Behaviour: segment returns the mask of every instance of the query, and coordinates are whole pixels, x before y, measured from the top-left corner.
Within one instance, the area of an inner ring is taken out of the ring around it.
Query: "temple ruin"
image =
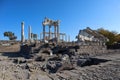
[[[27,25],[24,25],[24,22],[21,22],[20,29],[21,27],[21,40],[19,41],[0,41],[0,54],[1,52],[0,59],[0,68],[1,72],[0,75],[2,79],[3,80],[100,80],[112,79],[118,80],[120,79],[118,74],[120,73],[120,69],[119,68],[120,64],[120,60],[119,56],[120,48],[115,50],[107,49],[105,43],[108,39],[102,35],[97,32],[97,31],[92,29],[88,27],[82,30],[79,30],[77,35],[76,36],[77,40],[75,41],[70,41],[70,36],[60,32],[60,21],[58,20],[55,21],[48,18],[45,18],[43,22],[42,23],[41,30],[43,27],[43,31],[39,33],[40,35],[40,39],[38,39],[37,34],[36,34],[32,31],[32,27]],[[27,32],[28,38],[29,39],[25,38],[25,36],[24,29],[26,29],[27,27],[28,34]],[[109,78],[106,78],[106,74],[107,76]],[[113,78],[109,77],[111,75]],[[55,30],[51,30],[51,28],[53,29]]]
[[[45,64],[42,66],[41,65],[41,69],[46,72],[53,73],[59,72],[59,71],[67,69],[73,69],[77,66],[82,66],[87,65],[93,63],[90,61],[94,60],[90,57],[97,55],[105,53],[107,53],[105,42],[107,41],[107,38],[100,34],[96,31],[91,29],[88,27],[86,29],[80,30],[77,36],[76,35],[77,41],[73,42],[70,42],[70,36],[68,36],[68,43],[66,39],[67,39],[67,35],[64,33],[60,33],[59,24],[60,26],[60,21],[58,20],[55,21],[48,18],[45,18],[43,22],[42,23],[43,28],[43,32],[40,33],[40,43],[32,42],[29,44],[21,45],[20,48],[21,46],[20,52],[23,57],[27,58],[31,58],[35,60],[36,61],[41,61]],[[31,31],[31,26],[29,26],[28,31],[28,39],[30,42],[33,37]],[[24,24],[22,21],[22,25],[21,38],[22,36],[21,40],[23,44],[24,41]],[[54,32],[51,31],[51,27],[54,27]],[[47,33],[46,27],[48,27],[48,31]],[[54,64],[54,68],[53,66]]]
[[[77,36],[76,35],[77,41],[78,42],[81,44],[84,43],[97,43],[98,45],[102,45],[103,44],[104,46],[106,41],[107,43],[108,39],[107,38],[100,34],[96,31],[91,29],[92,28],[87,27],[86,29],[80,30]]]
[[[32,44],[36,44],[38,49],[37,53],[38,51],[38,53],[41,52],[41,46],[44,47],[43,45],[45,45],[47,42],[48,44],[48,45],[52,43],[55,43],[54,47],[59,46],[66,47],[75,46],[79,46],[79,49],[74,50],[77,51],[81,54],[82,53],[92,54],[101,53],[105,52],[106,48],[105,42],[109,40],[108,39],[102,35],[97,32],[98,31],[93,30],[88,27],[86,29],[80,30],[78,35],[76,36],[77,40],[76,42],[70,42],[69,39],[70,41],[70,36],[68,36],[68,43],[66,39],[67,39],[67,35],[64,33],[60,33],[59,24],[60,26],[60,21],[58,20],[52,20],[48,18],[45,17],[44,21],[42,23],[43,29],[43,31],[44,32],[40,33],[40,43],[32,43],[27,47],[29,47],[28,50],[24,48],[22,48],[23,47],[25,46],[21,46],[21,48],[22,49],[24,49],[20,51],[24,51],[25,52],[26,50],[26,53],[34,53],[34,50],[36,50],[36,46],[35,48],[31,47]],[[21,25],[21,42],[23,43],[25,42],[24,31],[24,22],[22,22]],[[31,31],[31,26],[29,26],[28,31],[28,41],[30,41],[30,43],[33,37],[33,35]],[[51,27],[54,27],[54,32],[51,31]],[[50,47],[46,49],[48,49],[48,52],[52,50],[51,49]],[[47,26],[49,30],[48,31],[47,33],[46,28]],[[53,53],[55,52],[53,51],[52,51]],[[65,43],[60,43],[63,42]],[[32,42],[34,42],[33,40]],[[40,44],[44,44],[42,45]],[[97,53],[96,51],[97,49]]]
[[[66,34],[64,33],[60,33],[59,24],[60,26],[60,20],[56,20],[56,21],[50,19],[46,17],[45,17],[44,21],[42,22],[43,28],[43,32],[39,35],[42,36],[43,34],[43,39],[44,43],[46,41],[51,41],[52,40],[54,42],[59,42],[62,41],[60,40],[65,41]],[[46,32],[46,28],[48,25],[49,31],[50,32]],[[54,27],[54,32],[51,32],[51,27]],[[60,39],[60,36],[62,36],[62,39]],[[47,35],[49,36],[46,36]]]
[[[70,36],[68,36],[64,33],[60,33],[59,24],[60,26],[60,20],[55,20],[57,21],[48,18],[46,17],[45,17],[43,22],[42,23],[43,28],[43,32],[40,33],[40,41],[45,42],[52,42],[56,43],[63,42],[70,42]],[[33,42],[35,41],[33,40],[34,34],[36,37],[37,33],[36,36],[34,33],[33,35],[31,26],[28,26],[28,40],[26,41]],[[24,43],[25,43],[25,39],[24,28],[24,22],[21,22],[21,42]],[[54,29],[54,32],[51,31],[51,27],[55,28]],[[48,27],[49,31],[47,33],[46,27]]]

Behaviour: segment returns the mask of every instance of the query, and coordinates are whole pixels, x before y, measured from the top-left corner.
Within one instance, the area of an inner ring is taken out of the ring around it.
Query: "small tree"
[[[17,35],[16,37],[13,32],[9,31],[8,32],[4,32],[4,37],[8,37],[10,41],[11,40],[16,40],[17,39]]]
[[[120,42],[120,34],[117,34],[116,36],[116,40],[119,44]]]
[[[110,45],[111,45],[120,40],[119,37],[120,39],[120,35],[118,35],[118,33],[114,31],[104,30],[106,29],[101,28],[97,30],[98,32],[108,38],[110,40],[105,44]]]

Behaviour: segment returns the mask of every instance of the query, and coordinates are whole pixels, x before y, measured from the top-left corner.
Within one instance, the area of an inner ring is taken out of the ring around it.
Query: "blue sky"
[[[43,29],[42,26],[42,22],[44,19],[44,17],[47,17],[52,19],[55,20],[59,19],[61,21],[60,26],[60,32],[66,33],[66,34],[71,36],[71,40],[75,40],[75,37],[78,33],[80,29],[85,29],[83,28],[89,27],[93,29],[103,28],[107,29],[111,31],[116,31],[120,33],[120,0],[0,0],[0,39],[8,39],[4,37],[3,34],[6,31],[11,31],[15,33],[16,36],[17,34],[18,39],[21,39],[21,35],[20,37],[21,31],[21,22],[24,21],[25,25],[25,34],[26,40],[28,37],[28,26],[31,25],[32,27],[32,32],[37,34],[40,36],[39,34],[41,33]]]

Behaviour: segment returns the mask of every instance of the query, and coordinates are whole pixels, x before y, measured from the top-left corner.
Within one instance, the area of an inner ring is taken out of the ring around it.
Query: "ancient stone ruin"
[[[46,17],[42,23],[43,30],[40,34],[40,41],[37,36],[37,34],[32,33],[32,27],[28,25],[28,38],[29,39],[25,38],[24,29],[26,26],[23,21],[21,24],[21,41],[1,41],[0,44],[0,49],[1,53],[0,60],[0,71],[1,69],[0,75],[0,79],[5,80],[96,80],[100,79],[101,80],[107,79],[114,80],[112,79],[119,80],[119,71],[120,73],[119,64],[120,63],[119,54],[120,50],[108,50],[106,47],[105,42],[109,40],[108,39],[94,30],[88,27],[85,29],[79,31],[77,37],[76,35],[77,41],[72,41],[72,43],[69,39],[70,37],[68,36],[68,40],[65,39],[67,39],[67,35],[65,33],[61,33],[60,30],[60,25],[59,20],[54,20],[47,18]],[[45,28],[48,27],[48,30]],[[53,29],[55,30],[50,30]],[[111,75],[112,77],[109,76]]]
[[[91,65],[95,63],[95,62],[93,61],[97,59],[92,58],[92,56],[99,55],[107,52],[105,42],[108,40],[104,36],[98,33],[94,30],[91,29],[87,27],[86,29],[80,31],[77,37],[76,36],[77,40],[76,42],[68,42],[62,39],[62,41],[61,42],[60,35],[64,36],[67,34],[63,33],[60,33],[59,28],[59,20],[56,21],[46,18],[45,19],[42,23],[43,27],[43,32],[41,33],[41,37],[43,34],[43,38],[39,43],[33,42],[28,44],[28,43],[21,45],[21,49],[20,52],[23,57],[30,59],[34,59],[35,61],[39,61],[43,63],[42,67],[41,65],[41,70],[42,70],[49,73],[55,73],[64,70],[68,70],[75,69],[77,65],[78,66],[82,66],[80,67],[87,65]],[[23,30],[21,34],[22,38],[22,44],[24,41],[24,35]],[[49,32],[46,32],[45,30],[45,26],[48,26],[49,28]],[[29,40],[31,39],[30,35],[31,31],[31,29],[29,26]],[[50,29],[53,25],[54,27],[54,34],[53,31],[52,33]],[[24,29],[23,26],[23,22],[22,25],[22,30]],[[45,35],[49,34],[48,35],[48,36]]]

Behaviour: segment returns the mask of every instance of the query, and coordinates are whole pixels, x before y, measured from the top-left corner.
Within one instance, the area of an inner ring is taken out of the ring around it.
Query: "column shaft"
[[[40,33],[40,41],[41,39],[42,33]]]
[[[59,26],[57,26],[57,42],[59,42]]]
[[[57,36],[57,28],[58,27],[54,26],[54,33],[55,39]]]
[[[67,43],[67,35],[65,35],[66,41]]]
[[[29,32],[28,37],[29,35],[29,41],[31,41],[31,26],[29,26]]]
[[[43,26],[43,39],[45,42],[45,26]]]
[[[21,42],[24,43],[25,42],[24,33],[24,22],[22,22],[21,25]]]
[[[51,26],[49,26],[49,41],[51,38],[51,31],[50,30]]]
[[[64,41],[64,35],[62,33],[62,41]]]

